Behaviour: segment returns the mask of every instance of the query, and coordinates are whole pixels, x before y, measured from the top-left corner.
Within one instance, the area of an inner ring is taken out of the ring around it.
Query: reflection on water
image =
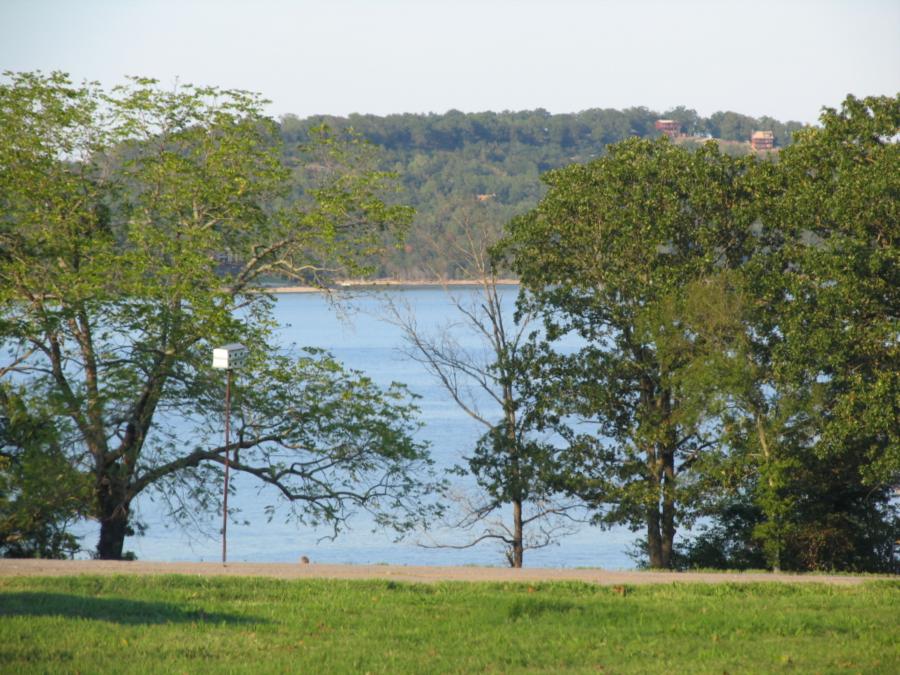
[[[423,366],[401,353],[401,329],[379,319],[381,302],[373,296],[356,297],[345,312],[338,313],[321,294],[279,294],[274,312],[279,325],[279,341],[284,345],[321,347],[330,351],[347,366],[364,371],[377,383],[403,382],[421,398],[418,402],[424,424],[420,437],[430,443],[432,455],[441,470],[462,462],[483,430],[460,410]],[[272,492],[239,475],[234,479],[238,495],[229,498],[229,506],[241,509],[240,518],[249,524],[228,524],[228,559],[234,561],[295,562],[304,554],[314,562],[427,565],[505,565],[505,560],[499,546],[488,543],[462,550],[422,548],[417,542],[422,537],[394,543],[392,533],[372,532],[369,522],[360,517],[336,541],[319,541],[330,532],[309,530],[287,522],[280,512],[268,523],[264,507],[276,501]],[[207,534],[185,531],[167,524],[159,504],[148,496],[140,497],[135,509],[149,528],[144,537],[130,537],[125,546],[143,560],[196,561],[220,560],[219,519],[210,519]],[[629,568],[634,564],[625,553],[636,536],[625,528],[604,531],[585,526],[575,534],[561,540],[557,546],[526,552],[525,562],[528,567],[580,567]],[[428,288],[390,291],[414,308],[420,328],[437,330],[458,318],[442,289]],[[516,289],[509,287],[501,289],[511,320]],[[83,544],[91,549],[96,541],[96,527],[85,526]],[[451,532],[434,532],[431,538],[444,542],[461,541]],[[479,348],[476,336],[459,335],[464,347]],[[470,490],[472,482],[454,476],[454,486]]]

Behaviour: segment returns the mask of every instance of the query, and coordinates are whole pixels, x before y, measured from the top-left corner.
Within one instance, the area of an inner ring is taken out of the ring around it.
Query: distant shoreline
[[[337,282],[333,287],[325,288],[313,286],[275,286],[259,287],[256,291],[277,294],[314,293],[326,291],[337,291],[351,289],[405,288],[452,287],[478,287],[482,283],[477,280],[409,280],[375,279],[373,280],[345,280]],[[497,279],[494,283],[499,286],[511,286],[518,285],[519,281],[515,279]]]

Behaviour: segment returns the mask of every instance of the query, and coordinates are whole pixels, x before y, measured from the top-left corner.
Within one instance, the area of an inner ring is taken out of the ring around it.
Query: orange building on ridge
[[[754,131],[751,136],[750,143],[752,148],[757,151],[774,149],[774,132],[767,130],[765,131]]]
[[[675,120],[662,119],[655,121],[655,129],[672,138],[678,137],[682,135],[681,130],[681,124]]]

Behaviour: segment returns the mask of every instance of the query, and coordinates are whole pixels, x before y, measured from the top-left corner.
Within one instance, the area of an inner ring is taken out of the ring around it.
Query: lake
[[[320,293],[279,294],[273,312],[279,325],[278,336],[281,345],[324,347],[347,366],[364,371],[377,383],[403,382],[416,394],[424,425],[419,437],[430,444],[432,454],[440,470],[462,462],[484,430],[455,404],[446,391],[422,365],[403,353],[402,329],[383,320],[383,300],[374,294],[359,294],[336,307]],[[248,524],[228,524],[228,559],[233,561],[294,562],[304,554],[314,562],[333,563],[431,565],[505,565],[505,558],[499,544],[485,543],[468,549],[424,548],[423,543],[458,544],[465,541],[458,531],[437,531],[395,542],[391,532],[372,532],[370,522],[362,517],[334,541],[322,540],[329,531],[304,528],[277,515],[269,523],[263,509],[275,501],[271,492],[240,476],[234,477],[238,495],[229,498],[229,506],[240,509],[239,519]],[[168,524],[159,504],[144,496],[138,499],[134,510],[148,527],[145,536],[127,538],[125,546],[143,560],[212,561],[221,560],[220,520],[212,519],[203,532],[193,529],[186,531]],[[626,553],[637,535],[624,528],[603,530],[585,525],[553,546],[525,552],[526,567],[601,567],[611,569],[631,568],[635,565]],[[476,352],[482,348],[477,336],[447,325],[460,319],[443,288],[395,288],[386,293],[396,302],[408,305],[415,313],[418,325],[427,333],[452,329],[464,346]],[[517,287],[502,287],[502,298],[511,324]],[[97,526],[88,524],[78,529],[86,548],[94,547]],[[454,488],[470,492],[475,486],[471,479],[452,477]],[[457,296],[472,292],[463,287],[452,290]]]

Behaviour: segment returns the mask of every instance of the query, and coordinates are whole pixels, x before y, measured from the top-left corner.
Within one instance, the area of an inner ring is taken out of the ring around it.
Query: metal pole
[[[225,566],[227,557],[227,523],[228,515],[227,511],[229,483],[229,472],[230,464],[229,457],[230,453],[229,449],[230,441],[230,409],[232,369],[228,368],[227,372],[225,406],[225,475],[224,484],[223,507],[222,546],[222,560],[223,566]]]

